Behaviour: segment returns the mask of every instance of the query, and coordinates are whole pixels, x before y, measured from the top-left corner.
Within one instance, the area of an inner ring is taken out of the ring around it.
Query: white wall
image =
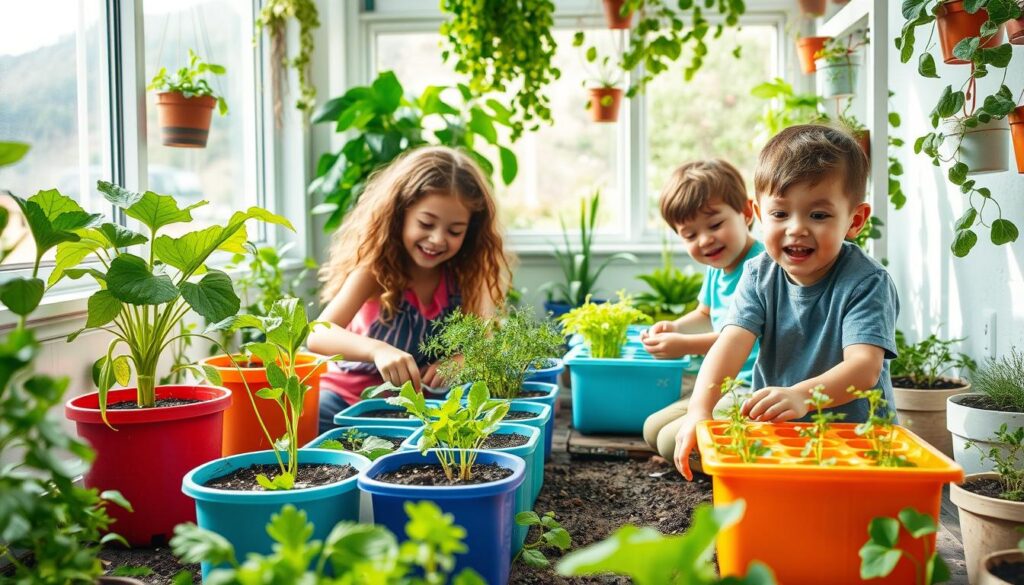
[[[902,305],[899,324],[914,340],[938,329],[946,337],[968,336],[963,351],[980,360],[993,353],[1002,355],[1013,345],[1024,346],[1024,238],[1010,245],[994,246],[987,229],[978,230],[979,242],[967,258],[958,259],[951,254],[952,225],[966,209],[967,201],[956,186],[946,181],[945,168],[934,167],[926,156],[913,154],[914,139],[930,131],[929,113],[945,85],[961,86],[969,72],[968,66],[943,64],[937,41],[933,52],[941,79],[925,79],[916,74],[916,58],[903,65],[889,38],[889,84],[895,94],[891,107],[901,115],[903,124],[898,133],[907,143],[898,154],[906,170],[902,185],[909,201],[900,211],[889,210],[887,226],[890,271],[896,283]],[[1024,229],[1024,175],[1018,174],[1012,159],[1011,147],[1010,171],[972,177],[980,186],[989,187],[1002,207],[1002,214]],[[1005,82],[1018,96],[1024,85],[1024,47],[1017,46]],[[898,2],[889,2],[889,36],[898,36],[904,22]],[[978,81],[983,93],[997,89],[1001,75],[995,70],[987,77]],[[990,320],[995,323],[994,345],[989,345],[984,327]],[[927,35],[919,32],[917,44],[922,44]],[[986,211],[986,220],[993,219]]]

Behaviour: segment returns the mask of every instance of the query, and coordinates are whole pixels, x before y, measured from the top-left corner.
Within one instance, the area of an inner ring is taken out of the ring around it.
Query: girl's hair
[[[327,265],[321,268],[319,276],[324,285],[321,298],[325,304],[337,294],[348,275],[360,267],[369,271],[383,291],[381,298],[381,317],[387,321],[394,315],[409,284],[408,265],[411,261],[402,243],[402,233],[407,210],[424,196],[435,194],[455,196],[472,212],[461,249],[444,265],[460,289],[465,311],[479,313],[484,305],[480,294],[487,294],[495,306],[502,304],[505,287],[510,280],[509,260],[505,255],[489,181],[475,162],[463,152],[444,146],[418,148],[405,153],[386,167],[374,172],[359,200],[334,236]]]

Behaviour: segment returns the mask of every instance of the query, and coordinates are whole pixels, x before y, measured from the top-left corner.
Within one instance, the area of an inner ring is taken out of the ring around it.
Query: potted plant
[[[651,323],[651,318],[634,308],[632,298],[620,292],[618,301],[614,303],[608,302],[598,304],[591,301],[589,296],[585,298],[585,302],[559,318],[563,328],[563,333],[567,335],[579,334],[592,358],[619,358],[626,341],[628,326],[633,323]]]
[[[987,360],[973,375],[973,392],[952,396],[947,399],[947,428],[952,433],[954,458],[970,474],[993,470],[980,455],[999,444],[991,441],[992,430],[1006,425],[1011,432],[1024,426],[1024,354],[1012,347],[1009,353],[999,358]],[[975,444],[979,449],[967,449],[968,444]]]
[[[224,66],[207,63],[190,49],[188,64],[172,75],[162,66],[146,88],[157,91],[158,120],[161,127],[163,145],[175,147],[202,148],[206,146],[214,107],[216,106],[220,115],[227,115],[228,107],[224,97],[215,93],[206,79],[206,74],[221,75],[226,73]]]
[[[974,117],[955,116],[944,121],[940,128],[947,138],[940,151],[943,158],[947,160],[955,160],[953,173],[958,173],[963,168],[964,175],[968,175],[1003,172],[1008,170],[1009,144],[1009,127],[1007,118],[986,117],[986,121]]]
[[[324,539],[315,538],[315,526],[304,511],[287,504],[273,515],[262,531],[275,543],[272,554],[250,554],[240,562],[238,551],[218,534],[190,523],[177,526],[170,544],[175,555],[184,563],[201,563],[205,566],[221,565],[209,574],[209,583],[259,582],[264,583],[301,583],[307,585],[329,585],[337,583],[406,583],[414,575],[425,583],[446,583],[452,567],[454,554],[466,550],[465,531],[431,502],[406,503],[403,513],[409,520],[403,531],[410,539],[399,545],[394,534],[385,527],[345,521],[322,529],[330,530]],[[450,582],[454,585],[482,585],[481,578],[470,570],[463,570]]]
[[[801,70],[805,74],[815,73],[816,69],[815,59],[817,54],[824,49],[826,42],[832,40],[832,37],[824,36],[798,36],[796,40],[797,51],[801,66]]]
[[[802,14],[807,17],[819,17],[824,16],[826,9],[826,0],[799,0],[799,7]]]
[[[692,311],[697,305],[699,292],[703,282],[703,275],[699,273],[685,273],[672,264],[672,249],[665,240],[662,247],[662,266],[647,274],[636,276],[652,289],[632,296],[636,307],[655,322],[663,320],[674,320]]]
[[[860,65],[860,56],[858,51],[868,43],[867,32],[863,30],[849,34],[843,39],[829,39],[824,46],[815,56],[816,74],[822,87],[821,94],[824,98],[844,97],[854,95],[857,87],[857,71]]]
[[[950,499],[959,509],[960,526],[963,538],[968,577],[972,583],[977,582],[982,571],[982,560],[991,553],[1013,547],[1021,536],[1017,529],[1024,524],[1024,427],[1019,426],[1011,430],[1004,422],[988,442],[998,446],[984,447],[970,443],[968,448],[977,451],[980,458],[994,466],[994,472],[969,473],[961,485],[950,485]]]
[[[1016,107],[1008,116],[1008,120],[1010,127],[1016,165],[1019,173],[1024,174],[1024,104]],[[1024,103],[1024,89],[1018,98],[1017,103]]]
[[[934,17],[937,24],[940,44],[943,52],[944,64],[968,64],[972,61],[957,55],[955,49],[961,41],[971,38],[982,38],[985,47],[992,47],[1001,43],[1002,33],[999,28],[992,32],[982,28],[989,19],[989,12],[983,6],[984,2],[973,3],[956,0],[952,1],[943,0],[934,9]]]
[[[443,404],[431,405],[407,383],[398,396],[387,400],[403,407],[425,424],[419,452],[400,452],[385,456],[374,462],[358,480],[360,490],[369,494],[374,523],[399,531],[407,522],[400,511],[408,500],[432,500],[466,530],[467,539],[474,544],[468,551],[456,556],[455,567],[475,569],[487,583],[506,583],[508,579],[513,525],[514,490],[523,482],[525,464],[522,459],[498,452],[479,450],[487,436],[492,433],[509,409],[509,402],[490,399],[486,385],[477,383],[470,387],[466,404],[462,404],[463,388],[455,386]],[[442,442],[451,448],[437,448]]]
[[[1021,16],[1017,18],[1006,21],[1004,26],[1008,42],[1015,45],[1024,45],[1024,2],[1016,0],[1018,8],[1021,12]]]
[[[308,448],[327,449],[356,452],[372,461],[382,456],[400,449],[405,441],[419,429],[410,427],[362,426],[364,427],[348,427],[331,429],[304,446]]]
[[[979,585],[1012,585],[1016,582],[1020,583],[1021,575],[1024,575],[1024,538],[1017,544],[1017,548],[993,552],[984,558],[979,568],[980,574]]]
[[[304,410],[317,405],[306,400],[311,390],[307,380],[332,358],[318,358],[310,368],[301,368],[299,351],[315,322],[311,325],[299,299],[287,298],[275,301],[268,316],[234,315],[210,327],[210,331],[248,327],[260,331],[267,341],[245,343],[240,356],[231,356],[237,368],[258,366],[268,383],[256,391],[246,386],[237,400],[252,409],[270,450],[229,456],[209,462],[190,471],[183,480],[182,492],[195,500],[198,524],[225,537],[239,553],[270,553],[273,542],[258,531],[284,503],[294,504],[309,514],[317,530],[317,538],[327,537],[330,527],[342,520],[359,520],[359,498],[354,478],[370,461],[352,452],[301,448],[300,426]],[[277,412],[280,425],[269,426],[256,399]],[[204,366],[203,371],[212,383],[219,384],[220,376],[216,369]]]
[[[264,2],[255,23],[257,31],[267,30],[271,40],[271,83],[273,90],[273,106],[276,126],[280,127],[282,118],[282,98],[287,77],[283,70],[290,66],[294,68],[297,74],[300,94],[295,104],[296,108],[308,115],[315,103],[316,89],[310,80],[314,46],[313,31],[320,26],[319,16],[315,0],[269,0]],[[291,59],[286,55],[288,22],[294,19],[299,29],[299,46],[297,54]]]
[[[946,427],[946,404],[949,397],[971,391],[971,384],[963,378],[949,375],[955,370],[960,373],[975,369],[976,363],[965,354],[952,351],[954,345],[962,342],[964,338],[943,340],[933,334],[915,344],[907,343],[905,335],[897,330],[896,339],[898,357],[890,363],[890,368],[896,409],[901,423],[948,456],[953,457],[952,439]]]
[[[779,77],[753,87],[751,95],[767,101],[763,109],[760,121],[760,132],[756,142],[763,143],[783,129],[798,124],[817,123],[828,119],[821,109],[824,100],[816,94],[797,94],[791,84]]]
[[[633,254],[622,252],[613,254],[592,269],[592,247],[600,200],[600,193],[596,192],[592,197],[581,199],[580,206],[580,239],[578,253],[569,240],[569,231],[563,217],[559,217],[562,230],[564,249],[555,249],[552,253],[557,260],[563,275],[563,282],[548,282],[540,286],[540,290],[546,292],[547,298],[543,308],[556,319],[573,308],[584,304],[586,300],[595,290],[596,283],[601,274],[610,263],[619,260],[635,263],[638,259]]]
[[[65,404],[65,415],[77,424],[77,432],[97,450],[96,462],[84,478],[86,487],[119,490],[135,507],[132,515],[113,510],[119,531],[130,543],[149,545],[153,539],[169,539],[175,524],[194,518],[194,508],[177,487],[188,470],[220,456],[222,437],[222,412],[230,404],[230,391],[220,387],[192,385],[157,386],[159,360],[165,349],[180,336],[179,323],[192,310],[213,323],[236,314],[241,304],[226,273],[207,266],[208,259],[217,251],[241,252],[249,219],[293,228],[288,220],[257,207],[234,213],[225,223],[173,237],[158,234],[165,226],[192,222],[191,211],[207,202],[203,201],[181,209],[173,197],[149,192],[137,193],[101,180],[97,186],[108,202],[148,229],[145,235],[112,223],[74,229],[74,237],[58,244],[51,284],[65,278],[93,277],[101,288],[89,297],[85,328],[69,336],[71,342],[84,331],[103,329],[114,337],[94,367],[98,391],[73,398]],[[48,205],[56,209],[70,209],[74,201],[57,193]],[[99,258],[97,266],[77,267],[89,254]],[[134,372],[136,387],[112,390],[115,384],[128,386]],[[148,242],[148,250],[141,255],[132,252]]]
[[[870,130],[854,116],[850,111],[852,100],[848,100],[843,112],[839,114],[838,119],[841,126],[848,130],[868,158],[870,158],[871,149],[870,148]]]
[[[632,22],[633,13],[628,3],[624,0],[603,0],[603,7],[606,20],[609,29],[629,29]]]
[[[584,52],[584,59],[583,64],[589,78],[583,81],[583,86],[588,88],[589,96],[587,103],[587,107],[594,122],[604,123],[617,121],[623,90],[619,87],[623,79],[623,72],[611,59],[609,55],[600,55],[597,45],[591,45]],[[573,47],[581,47],[584,41],[584,32],[577,32],[574,37]],[[616,40],[617,54],[622,54],[621,37],[613,35]]]

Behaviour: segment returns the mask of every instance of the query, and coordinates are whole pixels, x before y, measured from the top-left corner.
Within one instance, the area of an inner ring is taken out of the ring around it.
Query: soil
[[[363,418],[376,418],[399,419],[408,419],[409,417],[408,413],[404,410],[382,409],[377,409],[373,410],[369,410],[358,414],[357,416]]]
[[[1024,562],[1017,561],[1013,562],[1004,562],[993,566],[990,571],[993,575],[1012,585],[1024,585]]]
[[[523,411],[509,411],[503,418],[502,420],[519,420],[530,419],[535,417],[538,415],[536,413]]]
[[[501,449],[518,447],[524,445],[529,441],[529,437],[516,433],[511,433],[507,434],[493,434],[489,436],[483,444],[482,448],[487,449]]]
[[[1002,483],[998,480],[994,478],[981,478],[962,484],[962,488],[975,494],[998,499],[1003,499],[999,496],[1004,490]]]
[[[1017,412],[1012,410],[1008,411],[999,407],[986,395],[975,395],[967,395],[962,398],[958,398],[958,402],[964,406],[978,409],[1002,412]]]
[[[529,398],[549,396],[549,392],[544,391],[532,390],[521,390],[516,398]]]
[[[156,399],[154,407],[144,407],[147,409],[151,408],[170,407],[195,404],[203,401],[196,399],[174,398]],[[128,400],[106,405],[108,410],[138,410],[140,408],[135,400]]]
[[[478,464],[473,465],[473,475],[471,479],[450,481],[445,475],[443,469],[440,465],[426,464],[403,465],[399,469],[383,473],[374,478],[379,481],[392,484],[416,486],[463,486],[489,483],[501,480],[511,475],[513,471],[495,464]]]
[[[293,489],[306,489],[336,483],[353,476],[359,472],[351,465],[315,464],[303,464],[299,463],[297,475]],[[257,482],[256,477],[260,473],[272,478],[280,472],[280,468],[275,464],[261,464],[238,469],[227,475],[215,478],[206,483],[205,487],[230,491],[265,491]]]
[[[945,378],[938,379],[930,385],[925,385],[922,383],[914,381],[908,377],[893,377],[891,381],[893,387],[908,389],[937,390],[944,390],[964,387],[964,382],[960,380],[952,380]]]

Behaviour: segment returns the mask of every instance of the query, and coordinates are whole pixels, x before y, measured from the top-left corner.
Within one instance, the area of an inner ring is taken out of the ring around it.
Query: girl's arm
[[[317,320],[328,322],[328,327],[318,327],[307,337],[310,351],[325,355],[342,355],[346,360],[353,361],[371,362],[375,364],[385,381],[398,385],[411,380],[417,389],[420,385],[420,373],[412,356],[384,342],[351,332],[345,329],[365,302],[381,292],[379,285],[368,271],[360,268],[348,276],[337,294],[324,309]]]

